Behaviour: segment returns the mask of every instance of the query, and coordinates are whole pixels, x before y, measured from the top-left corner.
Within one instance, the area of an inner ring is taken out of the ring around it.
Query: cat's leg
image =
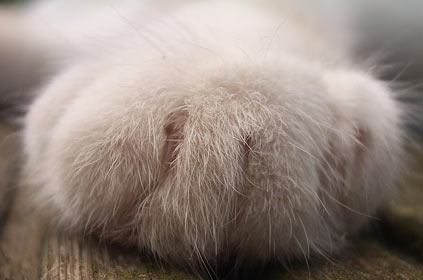
[[[192,70],[190,75],[155,65],[146,65],[138,70],[134,65],[107,67],[77,67],[75,72],[59,78],[33,106],[27,118],[25,139],[28,162],[26,169],[27,177],[35,183],[41,203],[49,203],[61,224],[95,234],[102,238],[148,249],[165,259],[182,264],[223,261],[236,253],[238,261],[265,261],[271,259],[301,258],[338,250],[342,245],[345,234],[354,233],[389,196],[394,170],[398,168],[396,159],[400,152],[399,110],[385,87],[366,75],[346,72],[326,72],[301,62],[285,59],[276,63],[247,65],[234,63]]]

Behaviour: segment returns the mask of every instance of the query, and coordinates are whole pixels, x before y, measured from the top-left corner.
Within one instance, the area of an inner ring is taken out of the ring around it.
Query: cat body
[[[140,3],[133,1],[105,5],[94,2],[80,8],[70,1],[37,5],[19,22],[23,34],[30,34],[29,43],[38,54],[41,76],[33,79],[43,83],[25,118],[23,133],[25,157],[24,182],[32,190],[34,203],[50,210],[57,224],[69,230],[93,234],[103,239],[148,250],[165,260],[183,265],[225,262],[234,257],[240,263],[309,258],[338,252],[345,244],[346,236],[356,234],[375,214],[377,209],[390,201],[394,192],[393,185],[401,168],[402,150],[402,110],[389,88],[352,59],[350,41],[341,30],[344,26],[329,27],[305,9],[291,4],[269,4],[267,8],[250,2],[203,2],[180,5]]]

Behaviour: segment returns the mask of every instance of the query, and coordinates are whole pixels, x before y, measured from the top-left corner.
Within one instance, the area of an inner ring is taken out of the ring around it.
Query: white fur
[[[147,249],[168,261],[184,264],[224,261],[235,255],[239,262],[294,259],[337,252],[345,244],[345,235],[356,234],[382,204],[389,202],[402,153],[401,112],[389,89],[370,74],[352,63],[347,44],[343,44],[315,19],[291,6],[268,10],[241,3],[208,2],[169,8],[135,5],[131,0],[129,6],[117,8],[110,4],[86,13],[65,12],[63,16],[49,17],[50,12],[41,6],[26,19],[31,22],[48,18],[64,39],[57,39],[56,33],[42,32],[42,40],[55,40],[56,57],[67,59],[61,71],[43,90],[26,117],[24,135],[26,157],[25,178],[36,194],[37,203],[51,208],[60,225],[94,234],[106,239]]]

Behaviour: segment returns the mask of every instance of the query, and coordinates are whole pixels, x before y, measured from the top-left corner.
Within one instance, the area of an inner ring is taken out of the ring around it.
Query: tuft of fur
[[[238,263],[309,258],[338,252],[345,244],[345,236],[357,233],[381,206],[389,202],[393,194],[393,184],[401,168],[402,148],[402,110],[388,87],[352,61],[347,44],[341,44],[322,26],[287,7],[271,12],[242,3],[224,3],[219,1],[193,4],[165,11],[161,8],[128,9],[124,14],[114,7],[91,13],[82,22],[93,28],[86,30],[76,24],[69,29],[63,18],[55,22],[78,48],[56,45],[57,57],[67,59],[61,72],[43,89],[31,107],[25,119],[24,142],[26,160],[24,175],[26,182],[33,190],[35,203],[51,210],[58,224],[68,229],[94,234],[104,239],[149,250],[161,258],[181,265],[212,264],[228,261],[235,256]],[[112,26],[113,32],[104,35],[103,26]],[[43,40],[51,40],[43,33]]]

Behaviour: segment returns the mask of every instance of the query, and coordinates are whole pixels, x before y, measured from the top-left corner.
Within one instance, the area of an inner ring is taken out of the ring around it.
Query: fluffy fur
[[[30,109],[24,121],[25,181],[33,190],[35,203],[49,208],[58,224],[68,229],[94,234],[104,239],[149,250],[164,260],[181,264],[214,263],[235,257],[238,262],[260,262],[293,259],[338,252],[345,244],[345,236],[357,233],[381,205],[390,202],[402,155],[402,112],[388,87],[352,61],[348,44],[341,44],[337,34],[301,9],[283,5],[267,10],[252,4],[213,2],[191,4],[180,7],[150,7],[129,1],[123,6],[106,5],[70,10],[65,1],[60,4],[44,4],[33,9],[25,18],[26,33],[36,40],[42,53],[50,57],[41,64],[46,71],[61,69],[42,90]],[[51,14],[54,5],[63,6],[64,16],[57,10]],[[47,33],[40,21],[54,26]],[[49,52],[43,45],[51,41]]]

